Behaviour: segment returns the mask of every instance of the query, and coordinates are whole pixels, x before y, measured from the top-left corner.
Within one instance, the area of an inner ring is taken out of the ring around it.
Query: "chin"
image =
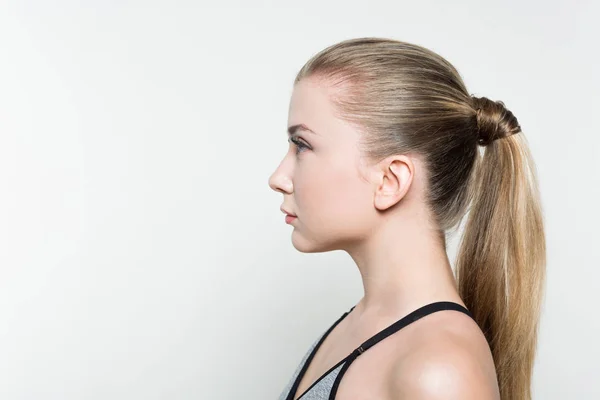
[[[300,235],[294,230],[292,234],[292,243],[295,249],[303,253],[319,253],[332,251],[339,250],[339,246],[336,246],[334,242],[330,242],[326,243],[312,240],[308,240]]]

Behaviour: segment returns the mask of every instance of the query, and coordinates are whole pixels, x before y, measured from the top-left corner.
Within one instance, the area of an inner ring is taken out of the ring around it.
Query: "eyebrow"
[[[299,130],[304,130],[310,132],[314,134],[318,134],[317,133],[306,126],[306,125],[302,123],[300,124],[293,125],[289,127],[288,128],[288,135],[290,135],[290,136],[294,134]]]

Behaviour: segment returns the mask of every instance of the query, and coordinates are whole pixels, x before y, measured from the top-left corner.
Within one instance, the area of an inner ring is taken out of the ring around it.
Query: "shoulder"
[[[498,388],[492,360],[473,343],[471,337],[447,332],[443,335],[435,335],[435,341],[432,337],[418,345],[400,359],[393,363],[386,381],[389,400],[423,399],[434,400],[438,399],[451,400],[499,400]]]

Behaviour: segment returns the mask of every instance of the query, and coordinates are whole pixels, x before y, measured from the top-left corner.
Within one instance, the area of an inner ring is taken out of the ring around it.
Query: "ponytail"
[[[478,154],[475,164],[472,188],[473,202],[468,214],[456,261],[456,273],[460,295],[487,338],[492,352],[502,399],[511,400],[531,400],[530,387],[536,349],[541,303],[544,296],[546,253],[543,217],[535,167],[527,143],[513,114],[505,108],[503,102],[494,102],[485,98],[473,98],[473,106],[477,111],[477,123],[479,131],[479,144],[485,147],[483,155]]]

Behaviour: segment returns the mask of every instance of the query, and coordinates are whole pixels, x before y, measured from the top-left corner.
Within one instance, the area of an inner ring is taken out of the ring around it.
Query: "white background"
[[[255,2],[97,1],[15,1],[0,4],[0,399],[276,399],[311,342],[363,295],[359,273],[346,253],[302,254],[294,249],[280,207],[283,197],[269,188],[267,180],[287,150],[287,113],[294,75],[309,57],[326,46],[351,37],[381,36],[417,43],[438,52],[456,66],[473,94],[504,101],[517,117],[529,141],[539,170],[548,241],[548,277],[534,378],[534,399],[599,399],[600,278],[598,253],[600,212],[598,97],[599,3],[590,1],[302,1]]]

